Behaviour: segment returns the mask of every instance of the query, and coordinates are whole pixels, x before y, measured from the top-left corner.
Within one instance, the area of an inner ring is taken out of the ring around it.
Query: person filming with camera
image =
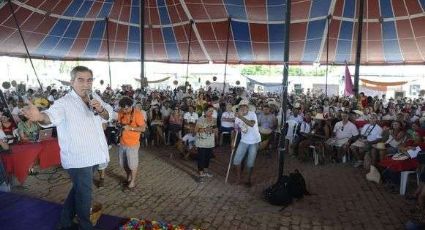
[[[139,155],[140,139],[140,134],[145,131],[146,126],[144,120],[142,112],[133,106],[133,100],[128,97],[123,97],[119,102],[120,110],[117,117],[118,127],[120,127],[120,133],[119,160],[121,167],[123,167],[126,173],[126,179],[125,183],[127,188],[131,190],[136,186],[135,184],[138,166]]]

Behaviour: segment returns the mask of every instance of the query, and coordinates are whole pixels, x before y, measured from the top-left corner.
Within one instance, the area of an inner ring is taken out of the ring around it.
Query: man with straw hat
[[[340,161],[348,149],[353,140],[357,139],[359,132],[356,126],[349,120],[349,116],[347,112],[342,112],[342,120],[336,123],[333,130],[334,136],[326,141],[327,151],[332,153],[332,158],[337,161]],[[336,154],[332,151],[334,147],[338,149]]]
[[[246,184],[249,188],[252,185],[251,180],[252,173],[255,161],[258,148],[258,144],[261,140],[261,138],[258,126],[258,122],[257,117],[255,113],[249,110],[249,104],[248,100],[241,100],[238,105],[238,111],[235,115],[235,126],[241,129],[241,139],[237,149],[235,155],[233,162],[237,169],[237,173],[238,183],[242,182],[241,181],[241,172],[242,170],[241,165],[242,161],[248,151],[247,161],[246,163],[248,170],[248,180]]]

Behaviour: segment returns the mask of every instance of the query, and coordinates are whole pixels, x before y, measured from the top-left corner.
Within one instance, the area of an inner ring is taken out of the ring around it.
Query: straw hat
[[[378,143],[373,145],[373,147],[377,149],[382,150],[387,149],[385,147],[385,143],[384,142],[380,142]]]
[[[353,110],[353,112],[361,116],[365,115],[364,114],[362,111],[358,110]]]
[[[239,104],[232,107],[232,110],[235,114],[236,112],[236,110],[239,109],[240,106],[244,105],[248,106],[249,110],[250,111],[254,112],[256,111],[256,107],[250,104],[249,105],[249,101],[245,99],[244,99],[240,101]]]
[[[238,105],[238,106],[247,105],[248,106],[249,105],[249,101],[245,99],[244,99],[240,101]]]
[[[317,113],[315,117],[312,119],[317,120],[326,120],[324,117],[323,113]]]
[[[276,107],[280,107],[281,104],[276,101],[275,99],[271,98],[272,99],[268,99],[267,103],[268,105],[272,105]]]

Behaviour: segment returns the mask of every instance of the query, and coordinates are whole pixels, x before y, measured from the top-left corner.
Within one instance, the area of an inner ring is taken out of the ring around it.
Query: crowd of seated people
[[[288,111],[282,111],[280,94],[270,93],[254,93],[241,88],[234,88],[225,93],[216,89],[201,89],[197,91],[176,89],[177,90],[156,90],[146,91],[124,87],[117,90],[109,88],[103,91],[98,90],[94,91],[114,107],[115,111],[119,110],[118,102],[124,95],[134,99],[135,107],[143,113],[147,128],[141,137],[148,146],[176,145],[176,149],[185,159],[196,158],[197,152],[195,144],[196,124],[199,119],[205,116],[205,111],[213,109],[212,114],[219,132],[215,134],[216,147],[222,140],[234,135],[236,105],[243,99],[248,99],[257,116],[261,137],[260,150],[270,156],[277,151],[277,144],[280,136],[284,137],[286,147],[291,155],[303,162],[313,161],[313,151],[319,155],[319,162],[324,164],[344,162],[349,162],[355,167],[363,166],[368,169],[370,164],[381,171],[380,162],[397,153],[405,153],[418,147],[425,151],[425,101],[423,97],[415,98],[391,98],[387,99],[385,95],[373,97],[368,96],[362,93],[357,97],[314,95],[309,93],[300,95],[290,94],[288,101]],[[18,136],[21,141],[36,141],[39,128],[37,124],[24,120],[19,114],[25,100],[32,100],[43,95],[48,100],[38,100],[39,104],[51,103],[69,91],[64,89],[56,89],[43,92],[31,89],[26,92],[5,91],[10,112],[1,112],[0,147],[4,150],[9,148],[5,139]],[[425,207],[425,173],[419,166],[420,184],[413,195],[418,198],[418,207]],[[282,125],[282,114],[285,114],[287,123]],[[281,132],[281,125],[285,126],[285,134]]]
[[[280,95],[271,93],[254,93],[240,88],[236,88],[224,93],[216,89],[201,89],[197,91],[176,89],[177,90],[161,90],[143,91],[139,89],[135,90],[127,87],[119,90],[113,90],[108,88],[102,92],[98,90],[95,92],[119,111],[118,101],[123,96],[128,96],[134,99],[136,107],[144,114],[148,128],[141,138],[145,138],[148,145],[161,146],[165,144],[176,145],[183,156],[187,158],[192,155],[196,155],[193,144],[194,131],[196,122],[205,115],[205,111],[209,108],[213,109],[212,117],[214,118],[219,131],[215,139],[217,146],[227,134],[235,134],[234,128],[236,105],[243,99],[248,99],[257,116],[261,135],[260,150],[265,151],[268,156],[277,149],[277,137],[284,134],[285,146],[293,156],[303,161],[312,160],[312,150],[316,151],[320,157],[320,163],[328,163],[351,162],[355,167],[372,165],[378,167],[380,162],[388,156],[414,148],[419,147],[424,151],[425,121],[425,101],[422,96],[416,99],[408,98],[391,98],[387,99],[385,95],[372,97],[366,96],[363,92],[357,97],[314,95],[309,93],[300,95],[290,94],[288,99],[289,105],[287,111],[282,111]],[[17,129],[21,140],[34,140],[37,129],[36,124],[23,120],[19,122],[16,128],[11,121],[12,114],[3,113],[1,119],[2,131],[7,135],[13,135],[13,130]],[[23,98],[28,98],[41,93],[31,90],[20,96],[14,92],[6,92],[11,113],[19,113],[19,108],[23,106]],[[50,103],[54,103],[54,99],[63,96],[68,91],[59,89],[54,92],[44,92]],[[282,113],[286,113],[286,124],[282,124]],[[285,133],[281,133],[281,125],[285,125]]]

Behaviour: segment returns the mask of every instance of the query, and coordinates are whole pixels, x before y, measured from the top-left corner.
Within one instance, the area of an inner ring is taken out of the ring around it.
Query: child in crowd
[[[190,156],[192,156],[196,155],[196,149],[195,145],[196,135],[194,128],[193,128],[191,129],[190,129],[188,133],[187,133],[181,138],[179,142],[176,143],[176,146],[178,150],[183,156],[185,159],[189,159]]]

